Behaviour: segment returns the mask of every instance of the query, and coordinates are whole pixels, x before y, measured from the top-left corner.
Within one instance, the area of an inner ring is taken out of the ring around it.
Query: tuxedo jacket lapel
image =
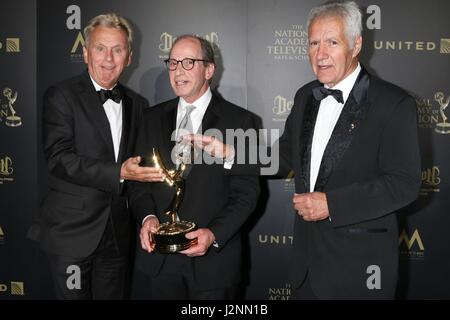
[[[105,112],[103,106],[100,101],[90,78],[87,72],[83,76],[80,85],[80,96],[82,104],[80,106],[86,114],[89,119],[91,120],[91,124],[99,131],[101,136],[108,148],[110,155],[115,161],[114,152],[113,141],[112,141],[110,125]]]
[[[117,163],[121,163],[126,160],[124,156],[127,152],[128,147],[128,143],[130,140],[130,131],[132,124],[132,113],[133,103],[130,97],[126,94],[126,90],[121,86],[121,90],[123,94],[122,103],[122,131],[119,152]]]
[[[309,192],[310,186],[310,168],[311,154],[312,140],[314,133],[314,129],[320,103],[314,99],[312,94],[305,108],[304,114],[303,118],[302,129],[299,141],[300,145],[300,157],[301,161],[300,170],[300,181],[302,182],[306,192]]]
[[[172,135],[176,128],[177,111],[178,103],[178,99],[173,99],[170,103],[166,109],[164,114],[162,127],[163,129],[163,139],[165,146],[160,152],[163,158],[164,163],[170,168],[175,169],[176,165],[171,161],[171,153],[175,145],[175,141],[172,140]]]
[[[358,128],[364,118],[369,107],[367,97],[367,93],[369,85],[369,77],[366,71],[362,69],[348,98],[340,115],[323,155],[318,175],[315,187],[315,191],[322,191],[326,185],[328,180],[337,167],[340,161],[349,147]]]
[[[220,110],[219,102],[217,98],[213,92],[213,94],[211,100],[205,113],[202,120],[201,132],[198,133],[202,133],[209,129],[217,127],[217,121],[219,120]]]

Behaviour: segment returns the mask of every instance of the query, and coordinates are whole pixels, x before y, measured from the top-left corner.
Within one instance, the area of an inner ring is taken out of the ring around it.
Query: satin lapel
[[[126,94],[126,90],[121,86],[121,91],[123,92],[122,107],[122,131],[120,145],[118,158],[117,163],[121,163],[126,160],[124,156],[127,152],[128,147],[128,143],[130,140],[130,131],[133,124],[131,123],[132,119],[132,113],[133,103],[131,98]]]
[[[300,180],[304,187],[307,193],[309,192],[310,178],[310,168],[311,154],[312,140],[314,132],[314,128],[319,108],[320,103],[313,98],[312,94],[305,108],[302,125],[301,135],[299,140],[300,146],[300,158],[301,162],[300,169]]]
[[[346,102],[338,120],[325,150],[323,156],[316,184],[315,190],[322,191],[331,175],[335,170],[351,143],[362,121],[365,117],[366,113],[369,108],[369,104],[367,98],[367,93],[369,85],[369,76],[363,68]]]
[[[165,147],[160,152],[162,155],[165,163],[169,168],[174,169],[175,165],[171,160],[171,153],[175,145],[175,141],[172,141],[172,135],[176,128],[176,123],[178,103],[178,99],[176,99],[171,101],[166,108],[163,118],[163,122],[162,126],[163,130],[162,135],[163,133],[163,140]]]
[[[80,85],[81,83],[80,97],[82,104],[80,107],[83,109],[87,116],[90,120],[92,125],[100,132],[100,134],[108,148],[114,160],[114,149],[112,140],[111,133],[110,125],[105,112],[103,106],[100,101],[90,78],[87,72],[83,76]]]

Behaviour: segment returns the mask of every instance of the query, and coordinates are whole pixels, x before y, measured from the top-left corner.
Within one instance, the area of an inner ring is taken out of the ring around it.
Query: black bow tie
[[[338,103],[344,103],[343,99],[343,95],[341,90],[328,89],[324,87],[317,87],[313,89],[313,93],[314,97],[317,101],[320,101],[330,95],[334,97]]]
[[[103,105],[109,98],[117,103],[120,103],[121,98],[122,100],[122,95],[120,90],[117,85],[116,87],[115,87],[111,90],[107,90],[101,89],[98,91],[97,92],[101,102]]]

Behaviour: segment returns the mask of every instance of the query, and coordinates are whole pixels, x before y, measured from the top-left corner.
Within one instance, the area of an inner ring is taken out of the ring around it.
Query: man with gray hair
[[[293,258],[291,291],[294,299],[394,299],[398,269],[398,231],[396,212],[416,199],[421,182],[415,101],[403,90],[368,73],[358,60],[362,45],[362,15],[356,3],[332,1],[312,9],[308,20],[309,52],[310,63],[317,80],[307,84],[298,90],[291,113],[287,121],[284,134],[280,140],[281,156],[286,167],[294,169],[296,190],[293,201],[297,213],[294,228]]]
[[[318,78],[298,90],[282,136],[279,141],[281,176],[293,170],[295,174],[295,193],[292,201],[297,213],[294,224],[291,278],[292,299],[394,299],[398,269],[398,232],[396,212],[416,199],[421,182],[415,101],[403,90],[368,73],[358,60],[362,45],[362,15],[356,3],[332,1],[312,9],[308,20],[309,56],[313,71]],[[217,144],[210,148],[216,154],[228,149],[216,141],[203,137],[203,145]],[[234,170],[234,174],[241,174],[239,170]]]
[[[49,191],[43,202],[42,211],[32,237],[40,241],[41,246],[48,256],[58,299],[123,299],[128,270],[131,223],[126,194],[127,180],[152,181],[153,168],[138,167],[140,158],[131,158],[143,109],[149,104],[144,98],[118,82],[120,75],[131,62],[133,32],[128,21],[114,13],[95,16],[84,30],[86,43],[83,49],[84,60],[88,71],[50,87],[45,93],[43,113],[43,146],[49,172]]]

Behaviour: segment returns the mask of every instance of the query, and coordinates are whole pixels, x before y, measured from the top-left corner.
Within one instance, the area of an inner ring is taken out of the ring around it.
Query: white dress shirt
[[[192,111],[190,116],[192,124],[193,132],[198,133],[205,113],[210,102],[212,98],[212,93],[209,87],[206,92],[202,96],[192,103],[187,103],[184,99],[180,97],[178,105],[177,120],[176,127],[178,128],[183,117],[186,112],[186,108],[189,104],[195,106],[195,109]],[[231,169],[234,162],[234,156],[230,159],[224,159],[224,168],[228,170]]]
[[[111,135],[114,149],[115,159],[117,163],[121,139],[122,131],[122,99],[119,104],[109,98],[103,105],[104,109],[110,125]],[[107,90],[96,83],[94,79],[91,76],[91,80],[94,86],[96,91],[98,91],[101,89]]]
[[[192,103],[188,103],[184,98],[180,97],[177,110],[177,114],[176,127],[178,128],[182,119],[186,112],[186,107],[190,105],[195,106],[195,109],[191,112],[190,117],[192,125],[193,133],[197,133],[202,123],[203,117],[212,98],[212,93],[209,87],[206,92],[202,96]]]
[[[193,132],[198,133],[205,113],[212,98],[212,93],[209,87],[206,92],[202,96],[192,103],[188,103],[184,98],[180,97],[178,104],[177,111],[176,128],[180,127],[180,123],[184,116],[187,111],[187,106],[192,105],[196,108],[191,112],[190,117],[192,125]],[[230,162],[225,161],[224,166],[225,169],[231,169],[233,162],[229,163]],[[142,221],[142,225],[150,217],[157,217],[153,214],[148,214]]]
[[[340,103],[332,96],[328,96],[321,101],[314,129],[311,153],[310,178],[310,192],[314,191],[315,186],[324,152],[336,124],[349,95],[361,70],[359,62],[357,68],[348,76],[331,89],[342,90],[344,103]],[[325,85],[326,89],[330,87]]]

